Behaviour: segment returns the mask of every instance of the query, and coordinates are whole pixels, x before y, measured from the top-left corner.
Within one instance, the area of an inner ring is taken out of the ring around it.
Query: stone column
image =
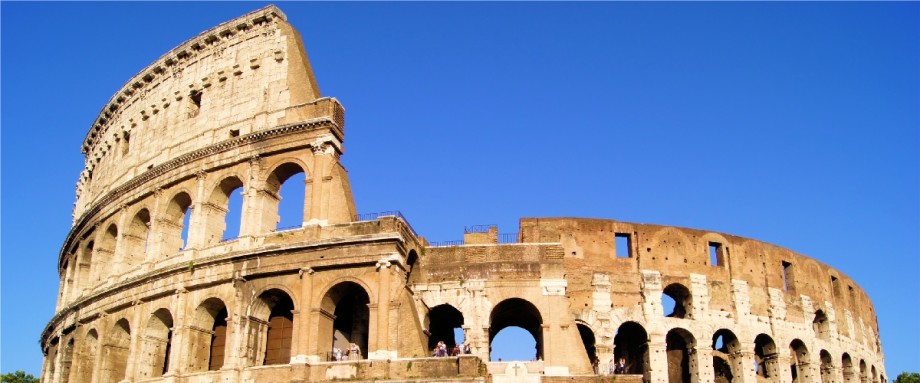
[[[168,369],[164,376],[169,376],[180,375],[184,373],[190,359],[188,354],[189,350],[189,330],[187,324],[186,305],[187,295],[187,291],[184,287],[177,290],[175,296],[175,315],[172,328],[173,333],[170,342],[169,364]]]
[[[790,365],[790,357],[783,355],[777,355],[774,361],[778,373],[779,383],[790,383],[793,381],[792,376]]]
[[[374,339],[376,339],[374,351],[369,352],[368,359],[391,359],[396,358],[396,350],[390,350],[389,343],[389,304],[390,298],[391,262],[387,259],[379,260],[376,266],[378,274],[378,298],[376,306],[376,327],[374,335]]]
[[[244,183],[242,194],[243,200],[240,222],[239,237],[245,237],[259,234],[258,216],[256,213],[259,206],[257,199],[259,187],[263,187],[265,182],[261,180],[260,158],[256,156],[249,160],[247,171],[247,179]]]
[[[235,277],[234,282],[234,301],[232,310],[228,312],[227,324],[228,334],[227,344],[225,346],[225,362],[220,370],[235,370],[249,365],[242,360],[247,356],[243,351],[245,346],[244,343],[248,335],[246,322],[248,322],[247,317],[246,308],[248,300],[243,292],[243,287],[246,280],[240,277]]]
[[[192,201],[191,210],[187,213],[193,213],[189,221],[189,226],[187,236],[187,241],[184,250],[195,249],[202,248],[205,244],[206,223],[204,205],[207,200],[207,194],[205,191],[205,183],[207,179],[207,172],[201,171],[196,174],[196,191]],[[193,258],[191,253],[186,252],[186,258]]]
[[[649,368],[650,382],[655,383],[669,383],[667,354],[666,351],[667,345],[664,341],[664,335],[658,336],[649,334],[653,340],[649,342],[648,347]]]
[[[115,275],[123,273],[130,269],[126,263],[125,259],[126,255],[125,245],[126,247],[125,234],[129,228],[127,224],[127,205],[122,205],[119,209],[117,221],[118,232],[116,236],[116,242],[113,251],[111,264],[109,266],[109,275]]]
[[[732,382],[733,383],[756,383],[757,381],[756,370],[751,366],[754,366],[756,359],[753,351],[741,351],[732,356],[732,372],[734,376]]]
[[[95,353],[93,356],[92,373],[88,383],[99,383],[102,372],[104,345],[104,341],[108,336],[108,329],[103,328],[106,326],[96,326],[97,336]],[[97,324],[106,324],[104,317],[101,317],[94,322]]]
[[[62,364],[63,354],[65,353],[66,343],[65,343],[62,335],[58,332],[58,337],[60,340],[57,346],[55,346],[57,351],[56,350],[55,356],[51,362],[54,368],[54,373],[50,377],[52,382],[58,383],[62,382],[61,380]]]
[[[163,195],[163,189],[156,189],[153,194],[153,204],[150,210],[150,220],[148,230],[147,247],[144,259],[144,264],[149,268],[152,264],[156,262],[158,257],[161,253],[161,249],[163,237],[160,221],[161,206]]]
[[[296,326],[293,334],[294,344],[291,363],[316,363],[320,361],[320,355],[310,355],[310,345],[314,343],[310,331],[313,326],[313,316],[314,318],[312,303],[313,277],[314,269],[307,267],[300,269],[301,286],[301,290],[299,306],[299,312],[296,316]]]
[[[329,218],[326,209],[324,177],[326,167],[330,161],[330,155],[333,150],[331,146],[321,141],[317,141],[312,144],[313,156],[313,168],[310,174],[311,182],[312,190],[305,190],[304,221],[313,222],[324,222]]]
[[[708,346],[698,346],[688,349],[689,364],[691,376],[691,383],[714,383],[714,371],[712,361],[712,348]]]
[[[136,300],[133,307],[133,312],[132,319],[130,323],[131,327],[129,354],[127,360],[127,364],[124,381],[128,382],[137,380],[137,366],[140,364],[147,365],[147,363],[140,363],[142,339],[141,339],[143,330],[142,313],[141,302]]]

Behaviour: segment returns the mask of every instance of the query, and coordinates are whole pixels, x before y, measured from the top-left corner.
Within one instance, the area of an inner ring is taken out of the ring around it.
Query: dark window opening
[[[631,238],[630,234],[626,233],[616,233],[615,236],[616,246],[615,250],[617,258],[632,258],[631,245]]]
[[[842,297],[841,296],[840,285],[838,278],[831,276],[832,293],[833,297],[838,298]]]
[[[813,330],[817,338],[826,340],[830,331],[829,330],[829,322],[827,317],[822,310],[817,310],[817,311],[813,320]]]
[[[677,328],[668,332],[666,336],[666,350],[668,370],[668,381],[671,383],[691,382],[691,377],[696,375],[696,364],[690,362],[691,356],[691,351],[695,346],[695,342],[691,334],[685,330]]]
[[[240,130],[238,129],[231,129],[229,132],[231,138],[238,137],[240,134]]]
[[[227,335],[227,320],[228,312],[224,307],[216,316],[214,325],[212,329],[213,333],[211,339],[208,370],[213,371],[219,370],[224,365],[224,358]]]
[[[784,290],[788,292],[794,292],[794,275],[792,266],[793,266],[791,262],[782,261],[783,273],[783,278]]]
[[[614,361],[618,363],[623,360],[626,374],[645,374],[648,363],[648,337],[647,333],[643,327],[637,323],[633,322],[626,322],[618,328],[617,332],[614,338]]]
[[[341,282],[329,290],[325,295],[322,301],[322,311],[333,315],[325,315],[321,320],[320,328],[324,331],[320,336],[320,349],[325,351],[327,360],[358,360],[367,358],[370,334],[370,327],[369,296],[364,288],[353,282]]]
[[[271,297],[275,301],[269,317],[266,338],[265,356],[263,365],[286,364],[290,363],[293,326],[293,312],[294,308],[293,303],[287,294],[279,293]]]
[[[457,329],[461,329],[464,322],[463,316],[461,312],[452,306],[447,304],[442,304],[431,309],[428,315],[429,319],[429,330],[430,334],[428,344],[428,350],[433,350],[437,347],[439,342],[444,342],[447,352],[451,353],[455,346],[462,344],[463,339],[457,339]]]
[[[192,91],[189,95],[190,106],[189,107],[189,117],[193,117],[197,116],[200,110],[201,106],[202,96],[202,91]]]
[[[124,130],[121,145],[121,155],[124,155],[123,156],[128,154],[130,149],[130,133]]]
[[[594,333],[588,326],[578,323],[577,326],[579,333],[587,354],[589,360],[594,369],[595,374],[599,373],[598,367],[599,363],[596,350],[596,339]]]
[[[756,372],[757,376],[772,379],[779,376],[778,352],[777,348],[773,340],[768,335],[760,334],[755,339],[755,345],[754,349],[755,353]]]

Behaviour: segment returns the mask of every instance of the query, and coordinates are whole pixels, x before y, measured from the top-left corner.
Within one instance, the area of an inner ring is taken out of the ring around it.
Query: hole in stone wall
[[[201,107],[202,97],[202,92],[197,90],[193,90],[189,95],[189,99],[190,103],[189,108],[189,117],[193,117],[197,116],[199,112]]]
[[[663,290],[662,297],[663,312],[666,317],[683,318],[689,318],[691,299],[689,290],[684,286],[678,283],[674,283],[669,285]]]
[[[615,233],[616,248],[615,246],[616,257],[621,258],[628,258],[632,257],[631,248],[631,238],[630,234],[626,233]]]
[[[708,243],[710,262],[710,266],[719,266],[724,263],[723,254],[722,244],[717,242],[710,242]]]
[[[782,269],[783,276],[784,290],[788,292],[794,292],[794,272],[792,263],[786,261],[782,261],[783,271]]]

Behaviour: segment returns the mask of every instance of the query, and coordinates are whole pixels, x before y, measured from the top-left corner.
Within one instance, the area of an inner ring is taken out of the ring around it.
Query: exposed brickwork
[[[83,143],[87,163],[78,183],[73,226],[62,247],[58,263],[61,285],[57,309],[40,338],[45,357],[42,383],[74,382],[87,383],[152,382],[203,383],[363,381],[426,382],[765,382],[880,383],[886,376],[874,310],[868,297],[849,277],[813,259],[757,240],[693,229],[578,218],[523,218],[516,238],[488,225],[467,229],[462,243],[427,244],[399,213],[376,214],[364,221],[356,213],[347,173],[339,160],[344,151],[344,109],[335,99],[321,97],[300,39],[279,9],[269,6],[218,26],[173,49],[130,80],[103,109]],[[489,362],[492,338],[508,325],[522,327],[537,340],[532,360]],[[303,222],[291,228],[277,227],[282,188],[297,173],[304,173]],[[239,237],[224,240],[229,195],[239,189],[243,198]],[[450,334],[459,327],[471,351],[459,357],[431,357],[433,344],[454,342]],[[625,374],[610,375],[617,359],[625,360]],[[665,294],[676,302],[673,313],[661,303]],[[629,247],[617,250],[618,235]]]

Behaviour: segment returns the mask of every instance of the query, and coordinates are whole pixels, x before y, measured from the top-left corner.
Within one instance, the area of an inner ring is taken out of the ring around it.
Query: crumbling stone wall
[[[59,253],[60,292],[56,311],[39,340],[45,355],[42,382],[113,383],[139,381],[204,382],[374,380],[481,382],[597,381],[694,382],[883,382],[886,376],[875,315],[869,298],[849,277],[813,259],[757,240],[692,229],[578,218],[524,218],[516,238],[500,236],[494,227],[470,229],[461,243],[428,244],[399,213],[358,215],[340,156],[344,151],[344,109],[336,99],[321,97],[300,39],[278,8],[269,6],[218,26],[176,47],[135,76],[106,104],[82,143],[87,163],[78,183],[73,225]],[[535,339],[534,360],[490,362],[491,344],[498,332],[510,326],[522,327]],[[302,223],[292,228],[278,228],[282,189],[297,173],[304,173]],[[431,345],[452,336],[454,328],[462,330],[472,355],[430,359]],[[225,238],[230,195],[238,189],[243,198],[238,238]],[[605,378],[611,360],[626,359],[626,375]],[[674,298],[676,310],[665,317],[662,295]],[[348,360],[336,360],[346,347]]]

